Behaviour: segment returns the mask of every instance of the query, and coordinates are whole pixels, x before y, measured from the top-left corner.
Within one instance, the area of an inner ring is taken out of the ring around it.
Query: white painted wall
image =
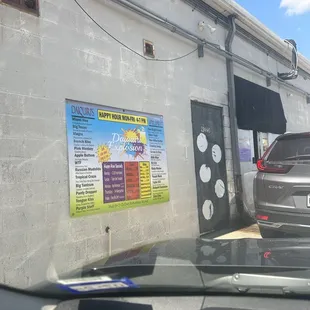
[[[236,216],[232,168],[230,129],[227,101],[227,80],[225,59],[215,54],[205,51],[205,57],[200,59],[194,54],[177,62],[148,62],[136,56],[110,38],[83,14],[73,1],[55,0],[40,0],[40,17],[21,12],[6,5],[0,4],[0,162],[0,282],[21,287],[35,284],[46,276],[47,267],[53,262],[58,272],[67,271],[108,254],[108,239],[104,229],[108,224],[112,230],[112,247],[114,252],[153,241],[182,236],[198,236],[198,226],[190,100],[195,100],[223,107],[224,130],[229,197],[231,204],[231,217]],[[65,121],[65,98],[164,115],[171,198],[170,202],[160,205],[144,207],[108,214],[75,219],[69,218],[68,170]],[[195,45],[107,1],[79,0],[86,10],[107,30],[135,50],[142,53],[142,39],[148,39],[154,43],[157,57],[163,59],[178,57],[194,49]],[[180,0],[162,0],[154,1],[138,0],[143,4],[210,41],[224,46],[227,31],[185,4]],[[296,93],[288,99],[284,90],[273,83],[271,89],[280,91],[288,121],[288,130],[299,130],[308,128],[309,109],[303,97]],[[232,48],[234,52],[263,67],[276,72],[277,63],[237,37]],[[262,77],[236,65],[236,74],[262,85],[266,82]],[[208,28],[201,34],[196,26],[201,19],[218,29],[212,35]],[[299,79],[300,86],[308,88],[308,83]]]
[[[280,93],[285,115],[287,119],[287,131],[308,131],[310,127],[310,106],[306,101],[306,97],[302,94],[291,90],[273,81],[269,89]],[[233,43],[233,52],[240,56],[241,56],[254,63],[264,69],[276,75],[279,72],[287,72],[290,70],[285,67],[274,59],[238,37],[236,37]],[[249,70],[246,70],[236,63],[235,68],[235,74],[241,77],[266,88],[266,78]],[[309,93],[310,91],[310,80],[306,80],[300,76],[296,80],[288,82],[300,88]]]
[[[47,267],[52,263],[58,272],[66,271],[107,255],[108,237],[104,230],[108,224],[112,230],[112,248],[114,252],[153,241],[183,236],[199,236],[190,103],[194,99],[223,107],[224,127],[230,198],[233,202],[231,148],[227,102],[227,88],[225,59],[206,52],[205,57],[199,59],[196,53],[178,62],[148,62],[138,57],[111,39],[82,13],[74,1],[54,0],[40,0],[40,18],[0,4],[1,59],[0,66],[0,276],[0,282],[21,287],[32,285],[45,278]],[[164,115],[171,199],[169,203],[132,209],[114,213],[74,219],[69,218],[68,169],[65,121],[65,98]],[[195,45],[107,1],[79,0],[86,10],[106,29],[136,51],[143,53],[142,40],[146,39],[154,41],[157,58],[166,59],[177,57],[195,49]],[[147,1],[147,5],[184,26],[197,32],[197,22],[204,18],[181,1],[163,0],[159,1]],[[220,28],[213,38],[214,42],[224,43],[225,30]],[[211,33],[205,32],[205,37],[211,39]],[[231,215],[235,215],[234,203]]]

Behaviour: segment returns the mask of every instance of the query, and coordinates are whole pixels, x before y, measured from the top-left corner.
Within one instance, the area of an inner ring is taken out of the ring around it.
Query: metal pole
[[[233,168],[234,180],[235,193],[235,197],[237,209],[241,215],[242,213],[242,193],[241,170],[238,141],[238,130],[236,114],[235,84],[234,81],[234,63],[232,59],[227,58],[226,61],[227,74],[228,92],[228,103],[230,123],[230,131],[232,151]],[[232,53],[232,45],[234,37],[236,32],[235,17],[233,14],[228,17],[229,25],[229,31],[225,43],[225,48],[228,53]]]

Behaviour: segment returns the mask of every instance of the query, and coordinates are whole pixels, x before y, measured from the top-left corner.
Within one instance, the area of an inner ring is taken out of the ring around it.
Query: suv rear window
[[[267,159],[269,161],[278,161],[291,160],[289,159],[296,160],[310,160],[310,137],[304,138],[306,137],[297,138],[295,137],[291,139],[289,138],[282,139],[277,141],[271,151]]]

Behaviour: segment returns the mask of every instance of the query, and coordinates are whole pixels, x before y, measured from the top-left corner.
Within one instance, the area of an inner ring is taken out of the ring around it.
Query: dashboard
[[[218,296],[158,297],[108,298],[100,298],[78,299],[67,301],[61,301],[53,299],[48,299],[40,298],[4,290],[0,290],[1,310],[19,310],[17,309],[27,310],[100,310],[112,309],[116,310],[120,309],[125,310],[129,309],[144,310],[167,310],[176,309],[187,310],[191,309],[222,310],[260,310],[264,309],[268,310],[273,309],[285,310],[298,309],[310,309],[310,301],[302,299],[275,298],[243,296]]]

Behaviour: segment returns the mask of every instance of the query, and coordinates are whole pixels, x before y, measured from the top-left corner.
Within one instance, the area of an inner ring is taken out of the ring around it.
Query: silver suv
[[[254,180],[254,196],[256,219],[259,226],[262,237],[269,238],[276,237],[293,236],[310,237],[310,132],[305,133],[290,133],[279,136],[267,150],[261,159],[257,163],[258,172]]]

